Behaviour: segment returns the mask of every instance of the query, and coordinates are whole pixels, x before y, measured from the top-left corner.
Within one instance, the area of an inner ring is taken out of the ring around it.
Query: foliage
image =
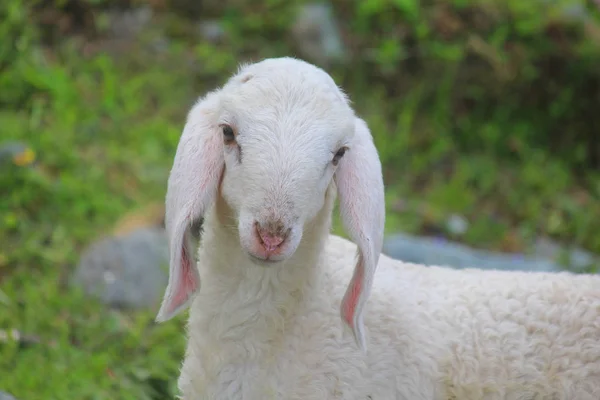
[[[591,20],[591,15],[599,16],[592,2],[570,1],[556,1],[551,3],[489,0],[451,2],[403,0],[379,0],[354,3],[356,7],[345,7],[346,2],[339,1],[339,11],[344,15],[351,40],[356,41],[361,60],[355,60],[356,71],[369,76],[369,84],[379,81],[389,97],[402,98],[419,90],[418,115],[431,120],[432,131],[449,135],[461,150],[484,151],[510,159],[524,160],[529,157],[529,148],[539,148],[560,156],[569,166],[581,168],[600,167],[600,145],[597,125],[592,122],[600,101],[600,70],[596,67],[600,51],[600,19]],[[396,108],[389,110],[390,117],[396,114]]]

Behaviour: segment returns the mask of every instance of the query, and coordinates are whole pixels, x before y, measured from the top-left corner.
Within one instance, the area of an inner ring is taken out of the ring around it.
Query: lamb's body
[[[357,247],[351,242],[333,235],[323,244],[321,233],[329,228],[328,207],[324,208],[320,226],[314,226],[304,235],[315,240],[302,242],[298,256],[286,265],[269,268],[253,265],[239,248],[224,243],[235,243],[235,234],[219,222],[217,213],[209,213],[199,260],[212,260],[200,266],[204,286],[191,307],[188,346],[180,382],[184,400],[215,399],[374,399],[438,400],[528,399],[600,400],[600,277],[566,274],[463,270],[407,264],[381,256],[372,294],[365,312],[368,335],[368,354],[364,357],[340,321],[338,308],[353,270]],[[308,254],[318,254],[322,245],[324,249],[320,262],[313,262]],[[219,213],[228,213],[221,204]]]
[[[429,400],[532,399],[600,400],[600,276],[460,270],[405,264],[380,255],[385,221],[385,203],[381,164],[367,124],[355,115],[346,97],[327,73],[299,60],[284,58],[268,60],[244,67],[221,88],[206,95],[192,108],[182,134],[168,182],[165,224],[169,239],[170,259],[169,282],[157,320],[165,321],[190,305],[189,341],[178,385],[184,400],[318,400],[327,399],[370,400]],[[331,214],[336,193],[343,225],[353,242],[329,235]],[[194,268],[190,232],[203,217],[205,232],[199,250],[199,268]]]

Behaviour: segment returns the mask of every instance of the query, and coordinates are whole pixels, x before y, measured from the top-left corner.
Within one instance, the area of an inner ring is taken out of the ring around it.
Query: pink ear
[[[192,235],[190,231],[191,225],[202,219],[204,214],[216,196],[224,165],[222,146],[222,136],[216,124],[216,118],[218,103],[217,92],[212,92],[194,106],[190,112],[178,145],[168,182],[165,221],[170,253],[169,280],[160,310],[156,318],[159,323],[170,319],[188,307],[194,295],[200,288],[200,277],[194,261]]]
[[[355,127],[355,137],[344,157],[340,160],[338,168],[335,174],[335,180],[340,201],[340,211],[343,223],[350,237],[358,245],[358,257],[353,276],[343,299],[341,309],[341,316],[344,322],[349,326],[353,333],[358,346],[365,352],[366,348],[362,312],[365,304],[370,294],[374,276],[382,247],[385,217],[384,189],[381,164],[369,130],[367,125],[361,118],[356,118]]]

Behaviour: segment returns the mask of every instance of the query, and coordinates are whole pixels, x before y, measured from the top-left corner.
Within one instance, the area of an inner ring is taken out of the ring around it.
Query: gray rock
[[[533,253],[535,256],[553,260],[559,260],[572,269],[577,270],[584,270],[594,265],[600,265],[600,259],[593,254],[587,251],[577,247],[567,248],[550,239],[541,237],[537,239],[533,247]]]
[[[158,35],[152,39],[149,44],[150,44],[150,49],[155,52],[159,54],[164,54],[168,52],[171,43],[167,37],[162,35]]]
[[[455,235],[463,235],[468,229],[469,225],[468,220],[464,217],[460,215],[456,214],[452,214],[446,222],[446,226],[449,232]]]
[[[123,236],[109,237],[92,244],[83,254],[74,274],[72,282],[83,289],[88,295],[98,298],[105,304],[113,308],[134,309],[153,308],[160,302],[168,279],[168,246],[164,228],[141,228]]]
[[[35,155],[31,149],[26,143],[17,141],[9,141],[0,143],[0,166],[14,165],[27,167],[35,165]]]
[[[115,38],[124,39],[134,39],[136,35],[140,33],[151,22],[153,15],[152,10],[150,6],[144,6],[128,10],[113,10],[108,13],[109,22],[108,31],[109,35]]]
[[[292,35],[302,55],[311,61],[321,64],[328,64],[334,61],[340,61],[346,59],[346,50],[343,44],[338,27],[333,14],[333,10],[330,4],[326,3],[314,3],[301,6],[291,29]]]
[[[211,43],[216,44],[220,42],[225,36],[225,31],[221,24],[219,20],[207,20],[199,23],[198,28],[198,32],[201,38]]]
[[[5,392],[0,391],[0,400],[16,400],[15,397],[14,397],[9,394]]]
[[[394,234],[385,239],[382,252],[393,258],[409,262],[430,265],[448,266],[456,269],[471,268],[523,271],[556,272],[565,270],[565,267],[552,257],[548,257],[547,249],[544,257],[540,256],[540,253],[531,255],[511,254],[474,249],[464,245],[447,241],[448,240],[429,237],[418,237],[406,234]],[[590,255],[579,252],[576,256],[572,256],[570,269],[576,272],[582,272],[592,263],[600,264],[599,259],[593,259]]]

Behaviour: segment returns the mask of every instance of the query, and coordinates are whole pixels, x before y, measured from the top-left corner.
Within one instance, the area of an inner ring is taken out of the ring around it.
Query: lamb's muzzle
[[[255,221],[255,231],[258,238],[266,261],[272,254],[276,254],[281,247],[290,232],[290,229],[285,227],[281,221],[269,221],[265,224],[261,224]]]

